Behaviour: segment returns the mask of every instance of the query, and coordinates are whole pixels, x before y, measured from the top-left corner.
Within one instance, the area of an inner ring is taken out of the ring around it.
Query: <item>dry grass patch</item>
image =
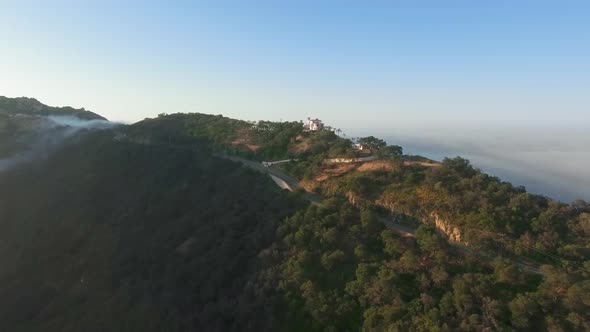
[[[300,135],[298,136],[297,136],[295,140],[295,144],[289,147],[289,152],[293,154],[302,154],[310,150],[312,146],[311,141],[310,139]]]
[[[318,192],[316,191],[319,187],[319,184],[313,180],[301,180],[299,183],[299,184],[305,191],[310,192]]]
[[[395,171],[396,167],[390,162],[386,161],[376,160],[377,161],[372,161],[363,163],[359,168],[358,166],[358,171],[363,172],[385,171]]]
[[[425,167],[440,167],[441,165],[441,163],[426,162],[412,161],[405,161],[404,164],[406,166],[411,166],[415,165]]]
[[[247,149],[254,152],[261,148],[261,146],[259,145],[254,144],[250,143],[248,139],[244,138],[238,138],[232,142],[232,145],[246,148]]]
[[[352,171],[356,169],[359,165],[351,163],[347,163],[345,164],[336,164],[332,165],[328,168],[325,168],[320,175],[316,177],[315,181],[322,182],[328,179],[333,177],[337,177]]]

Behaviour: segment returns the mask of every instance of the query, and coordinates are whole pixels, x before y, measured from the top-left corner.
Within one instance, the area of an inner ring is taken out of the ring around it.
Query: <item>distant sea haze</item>
[[[590,202],[590,132],[580,129],[548,128],[520,128],[472,130],[428,129],[406,129],[378,130],[379,135],[389,143],[403,146],[405,154],[416,154],[440,161],[445,157],[460,156],[470,160],[474,166],[491,175],[496,176],[517,186],[524,186],[529,192],[544,195],[568,203],[580,198]],[[372,131],[364,130],[354,134],[363,137]]]

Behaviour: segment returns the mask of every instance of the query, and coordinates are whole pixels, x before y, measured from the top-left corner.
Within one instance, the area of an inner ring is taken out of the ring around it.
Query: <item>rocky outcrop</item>
[[[447,237],[450,241],[460,243],[462,242],[462,232],[458,227],[454,226],[449,222],[445,220],[435,213],[431,213],[430,216],[437,230]]]
[[[414,213],[398,206],[394,202],[382,199],[377,201],[376,204],[385,208],[389,210],[393,214],[397,214],[399,213],[418,218],[423,223],[428,224],[432,224],[438,230],[440,234],[444,235],[449,241],[453,242],[467,244],[464,242],[462,230],[456,226],[455,226],[435,212],[432,212],[427,215],[427,217],[420,217]]]
[[[359,200],[357,196],[354,192],[350,191],[347,191],[345,195],[347,199],[350,204],[356,207],[359,207]]]

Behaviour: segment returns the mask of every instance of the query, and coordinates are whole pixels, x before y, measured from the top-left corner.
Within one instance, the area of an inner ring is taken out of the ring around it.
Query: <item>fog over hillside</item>
[[[444,157],[461,156],[468,159],[476,166],[487,172],[513,184],[525,186],[530,192],[544,195],[567,202],[579,199],[590,200],[590,133],[582,129],[544,128],[464,129],[405,129],[378,130],[377,132],[369,130],[349,131],[355,136],[374,134],[385,138],[389,143],[402,145],[406,154],[418,154],[441,161]]]
[[[29,117],[25,119],[36,119],[38,122],[30,131],[27,135],[18,140],[25,144],[25,149],[14,155],[3,158],[0,158],[0,172],[4,171],[23,163],[32,161],[36,159],[45,157],[69,138],[82,131],[87,130],[99,130],[112,128],[120,124],[112,122],[96,119],[91,120],[81,119],[74,116],[52,116],[39,116]]]

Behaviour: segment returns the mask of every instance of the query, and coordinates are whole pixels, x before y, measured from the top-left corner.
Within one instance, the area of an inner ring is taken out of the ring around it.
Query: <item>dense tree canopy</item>
[[[272,243],[276,226],[280,220],[304,203],[288,197],[273,186],[268,178],[230,162],[212,157],[205,149],[199,151],[114,142],[110,133],[88,135],[81,143],[66,146],[46,160],[0,174],[0,257],[3,263],[0,272],[0,331],[135,331],[248,330],[267,323],[259,314],[256,299],[247,288],[249,280],[255,278],[258,252]]]
[[[544,330],[586,330],[589,326],[588,275],[583,273],[567,273],[549,266],[543,267],[545,278],[525,272],[511,261],[500,257],[489,263],[476,257],[466,257],[452,248],[434,229],[423,225],[418,228],[415,240],[400,238],[378,222],[376,212],[371,209],[358,210],[341,199],[332,199],[318,207],[312,206],[287,219],[278,229],[279,242],[271,250],[265,251],[265,257],[274,264],[265,275],[278,286],[285,308],[277,309],[283,323],[280,330],[301,331],[419,331]]]

